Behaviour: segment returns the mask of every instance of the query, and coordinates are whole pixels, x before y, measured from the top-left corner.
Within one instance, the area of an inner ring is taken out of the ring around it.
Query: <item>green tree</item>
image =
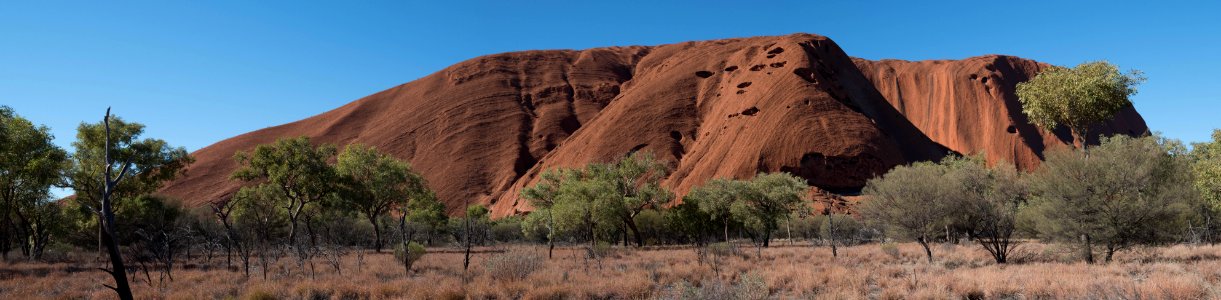
[[[431,246],[435,236],[441,233],[448,223],[448,216],[445,211],[445,205],[439,202],[431,192],[426,193],[410,199],[405,210],[401,212],[400,219],[401,231],[405,231],[407,222],[422,225],[425,229],[425,241],[427,245]]]
[[[790,174],[782,173],[765,173],[757,175],[747,182],[746,187],[742,190],[738,200],[732,204],[731,209],[732,215],[754,234],[756,238],[757,253],[761,253],[761,248],[769,246],[771,235],[779,226],[779,220],[790,217],[793,213],[805,208],[805,196],[810,188],[804,179]]]
[[[700,209],[700,198],[694,198],[684,197],[683,202],[668,209],[663,210],[662,214],[667,228],[684,236],[687,240],[700,246],[707,244],[706,238],[713,233],[709,232],[715,229],[717,220],[711,217]]]
[[[555,224],[558,231],[577,232],[584,232],[589,239],[591,249],[595,249],[597,245],[597,238],[600,227],[605,224],[615,224],[619,222],[617,209],[622,208],[620,200],[612,183],[604,180],[598,180],[581,171],[574,171],[560,186],[553,209],[555,216]]]
[[[1215,218],[1221,210],[1221,130],[1213,130],[1212,141],[1193,144],[1191,153],[1192,163],[1191,167],[1194,179],[1193,183],[1203,200],[1200,206],[1202,223],[1200,227],[1204,228],[1204,239],[1214,243],[1217,239],[1212,236],[1220,225]]]
[[[52,237],[59,237],[65,235],[68,228],[64,222],[68,219],[59,203],[47,200],[42,201],[38,201],[27,207],[23,208],[24,220],[28,233],[28,237],[25,244],[28,249],[28,253],[33,260],[41,260],[43,254]]]
[[[489,238],[491,224],[490,211],[486,206],[479,204],[475,204],[467,207],[464,214],[456,218],[451,218],[449,226],[455,240],[462,242],[465,247],[467,238],[471,244],[478,245],[483,245],[487,243]]]
[[[110,257],[111,267],[108,271],[116,281],[113,288],[121,299],[132,299],[132,294],[128,285],[116,230],[115,206],[122,205],[123,200],[153,193],[165,182],[174,179],[193,160],[183,148],[172,148],[165,141],[157,139],[139,139],[145,127],[137,123],[128,123],[117,117],[112,117],[108,108],[102,123],[83,123],[78,127],[77,141],[73,143],[75,151],[72,157],[73,164],[69,172],[70,185],[76,192],[75,201],[98,217],[99,247],[105,246]]]
[[[1156,137],[1135,138],[1122,136],[1104,139],[1100,146],[1085,150],[1051,152],[1037,172],[1030,177],[1030,187],[1034,195],[1031,201],[1036,228],[1044,238],[1080,242],[1085,260],[1093,264],[1096,245],[1101,246],[1109,263],[1114,253],[1134,245],[1168,242],[1175,238],[1173,234],[1180,230],[1190,209],[1193,196],[1183,147],[1177,143]]]
[[[59,216],[58,207],[49,201],[51,187],[61,184],[67,161],[67,153],[54,144],[49,128],[35,125],[27,119],[15,114],[13,110],[6,106],[0,106],[0,220],[0,253],[6,261],[13,241],[20,241],[22,251],[29,257],[35,259],[39,259],[51,231],[49,226],[58,222],[54,219]]]
[[[637,246],[643,246],[643,239],[634,218],[643,210],[668,202],[673,198],[673,194],[662,187],[660,182],[668,176],[669,170],[665,163],[656,159],[651,154],[636,152],[629,155],[615,162],[608,164],[593,164],[587,167],[585,171],[592,180],[604,181],[612,187],[613,197],[607,198],[606,207],[600,212],[612,214],[625,231],[630,231],[634,238]]]
[[[287,216],[278,205],[282,192],[279,188],[269,185],[254,185],[241,188],[224,207],[227,208],[227,218],[231,224],[231,238],[242,262],[245,276],[249,276],[251,260],[256,255],[264,258],[263,278],[267,279],[267,253],[271,245],[283,239],[288,235],[284,230],[290,224]]]
[[[428,193],[422,176],[412,170],[409,164],[382,153],[373,148],[357,144],[347,146],[338,156],[336,168],[338,173],[347,182],[344,197],[345,203],[363,215],[373,227],[375,238],[375,251],[381,252],[383,243],[380,219],[388,215],[391,209],[407,205],[408,199]]]
[[[929,162],[918,162],[911,165],[897,167],[882,176],[869,180],[862,192],[867,198],[858,205],[858,211],[866,220],[885,227],[890,232],[906,238],[914,239],[924,248],[928,261],[932,262],[933,256],[929,244],[943,229],[951,224],[954,208],[949,199],[953,188],[942,179],[948,171],[944,166]]]
[[[1137,92],[1135,86],[1146,80],[1138,70],[1125,73],[1120,72],[1116,66],[1104,61],[1084,63],[1073,68],[1057,67],[1053,66],[1037,75],[1034,79],[1018,84],[1016,92],[1022,105],[1023,112],[1034,124],[1051,131],[1059,125],[1065,125],[1070,129],[1076,142],[1082,147],[1086,146],[1090,126],[1112,119],[1120,110],[1133,106],[1128,97]]]
[[[521,197],[527,200],[536,209],[544,211],[546,220],[548,255],[549,259],[553,257],[555,233],[555,225],[553,209],[556,203],[556,196],[565,176],[563,168],[558,170],[550,170],[543,172],[540,176],[539,182],[532,186],[524,188],[521,192]]]
[[[734,219],[731,209],[734,203],[738,201],[738,198],[747,187],[747,182],[727,179],[719,178],[708,181],[705,185],[694,188],[684,197],[684,202],[689,202],[696,203],[699,210],[713,220],[721,223],[722,227],[724,242],[729,242],[729,230],[731,223]]]
[[[939,164],[948,168],[947,173],[940,179],[945,180],[951,191],[947,200],[953,212],[953,222],[952,226],[965,233],[973,240],[977,241],[994,259],[998,263],[1006,263],[1009,255],[1016,247],[1017,243],[1013,237],[1017,229],[1017,217],[1019,210],[1025,202],[1027,192],[1015,168],[1003,163],[988,169],[983,157],[967,158],[952,156],[945,159]]]
[[[302,214],[334,194],[336,190],[337,175],[334,168],[327,161],[335,155],[336,150],[333,145],[326,144],[316,147],[312,145],[308,137],[298,137],[281,139],[273,144],[258,145],[252,152],[239,152],[234,156],[240,168],[234,172],[231,177],[254,185],[269,185],[278,189],[280,196],[273,198],[286,213],[289,221],[288,242],[295,243]]]

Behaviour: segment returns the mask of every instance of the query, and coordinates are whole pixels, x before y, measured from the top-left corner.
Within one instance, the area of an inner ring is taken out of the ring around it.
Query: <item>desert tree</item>
[[[272,248],[275,244],[286,237],[285,229],[289,224],[287,216],[277,204],[276,200],[280,195],[281,191],[277,188],[269,185],[255,185],[241,188],[222,208],[228,221],[231,232],[229,236],[239,257],[242,261],[245,276],[249,276],[251,263],[254,258],[259,258],[262,265],[263,278],[266,279]]]
[[[618,215],[614,209],[622,207],[614,187],[611,182],[591,178],[586,173],[578,171],[572,173],[571,177],[566,179],[560,187],[553,207],[557,231],[581,232],[589,239],[591,251],[597,248],[597,243],[600,226],[607,224],[614,224],[619,222]]]
[[[606,206],[601,212],[611,214],[623,228],[625,233],[630,231],[638,247],[643,245],[643,239],[634,218],[645,209],[669,202],[673,198],[673,194],[661,186],[661,180],[665,179],[669,173],[667,165],[649,153],[634,152],[618,160],[611,163],[588,165],[584,171],[589,180],[601,181],[612,187],[613,198],[607,198]]]
[[[242,247],[239,243],[238,232],[234,225],[233,214],[240,202],[237,198],[231,197],[227,200],[209,202],[208,207],[216,219],[222,226],[224,231],[226,258],[226,266],[232,266],[232,255],[236,249]],[[248,277],[248,267],[246,274]]]
[[[464,217],[470,221],[472,231],[470,236],[473,237],[473,241],[480,245],[486,245],[490,239],[491,215],[491,211],[485,205],[479,204],[474,204],[467,208]]]
[[[273,144],[258,145],[250,152],[239,152],[234,156],[240,168],[230,176],[250,184],[270,186],[278,190],[278,196],[273,199],[286,212],[288,219],[288,243],[296,244],[299,228],[303,214],[329,197],[333,197],[336,190],[337,176],[334,168],[327,161],[336,154],[335,146],[327,144],[314,146],[308,137],[281,138]]]
[[[22,208],[22,218],[26,228],[28,237],[25,247],[29,247],[26,251],[32,260],[41,260],[46,248],[53,237],[61,237],[66,234],[68,227],[64,223],[67,218],[63,209],[60,203],[47,199],[43,201],[37,201],[31,205]]]
[[[819,195],[814,203],[822,206],[819,228],[819,237],[826,239],[832,251],[833,257],[838,257],[838,247],[841,242],[841,239],[854,234],[857,229],[855,225],[855,220],[841,212],[847,211],[846,201],[839,195],[823,191],[819,191]]]
[[[433,192],[426,190],[424,192],[409,199],[405,208],[400,210],[400,231],[404,236],[404,243],[411,241],[411,237],[406,236],[408,225],[418,225],[422,230],[425,236],[424,239],[426,245],[431,246],[435,238],[441,234],[445,229],[448,222],[448,216],[446,213],[444,204],[439,201]]]
[[[48,127],[38,126],[20,116],[7,106],[0,106],[0,254],[7,260],[13,241],[19,241],[22,252],[32,259],[39,259],[60,214],[57,204],[50,202],[50,188],[62,183],[63,175],[67,162],[67,153],[53,143],[53,138]]]
[[[644,210],[668,202],[673,198],[673,194],[660,186],[660,181],[668,175],[668,168],[665,163],[657,160],[649,153],[632,153],[611,163],[594,163],[578,169],[560,170],[553,171],[552,179],[556,182],[554,186],[545,187],[552,198],[551,210],[554,215],[554,225],[559,231],[575,230],[587,233],[591,243],[591,248],[595,247],[599,229],[617,228],[623,237],[624,244],[627,245],[629,232],[635,239],[637,246],[643,246],[643,239],[634,218]]]
[[[932,262],[933,256],[929,245],[945,227],[949,225],[954,211],[953,206],[949,201],[951,187],[943,179],[948,170],[941,165],[929,162],[920,162],[905,166],[898,166],[885,174],[868,181],[863,191],[866,198],[857,207],[858,212],[869,222],[880,225],[887,229],[890,233],[917,241],[924,249],[929,262]]]
[[[525,216],[514,215],[510,215],[491,221],[489,231],[489,240],[500,243],[519,242],[525,240],[523,225],[525,220]]]
[[[732,215],[755,235],[757,255],[761,257],[761,247],[769,247],[769,241],[773,232],[779,228],[779,221],[788,218],[801,209],[807,208],[805,197],[810,188],[804,179],[788,173],[781,172],[777,173],[762,173],[749,180],[736,201],[731,206]]]
[[[413,241],[414,230],[409,228],[410,224],[418,225],[429,231],[427,239],[430,242],[438,227],[447,222],[447,216],[444,210],[444,205],[439,202],[432,191],[425,189],[408,201],[406,206],[399,207],[399,226],[400,242],[395,248],[394,256],[403,263],[406,276],[409,272],[411,267],[426,251],[423,246]]]
[[[485,206],[481,204],[474,204],[469,206],[463,211],[464,213],[456,218],[450,218],[449,231],[455,241],[459,241],[465,246],[468,239],[471,245],[486,245],[489,240],[490,229],[492,222],[490,218],[490,210]]]
[[[1172,241],[1175,235],[1183,226],[1193,198],[1188,169],[1182,145],[1157,137],[1134,138],[1125,136],[1117,136],[1104,139],[1100,146],[1085,150],[1051,152],[1038,171],[1031,175],[1029,182],[1032,193],[1031,204],[1037,230],[1044,238],[1080,242],[1085,262],[1093,263],[1095,247],[1101,247],[1107,262],[1111,261],[1114,253],[1138,244],[1154,244]]]
[[[724,242],[730,242],[729,229],[734,219],[731,209],[733,204],[737,201],[739,196],[747,186],[747,182],[721,178],[710,180],[703,185],[692,189],[684,198],[684,202],[690,202],[695,203],[700,211],[711,219],[721,224]]]
[[[547,170],[541,174],[539,180],[535,185],[524,188],[521,192],[521,197],[527,200],[536,210],[542,210],[545,215],[546,221],[548,252],[548,259],[552,258],[555,245],[554,241],[556,233],[553,207],[555,206],[556,196],[565,176],[563,169]]]
[[[357,144],[347,145],[338,156],[336,167],[337,172],[344,180],[346,186],[343,200],[366,218],[372,227],[375,235],[374,246],[376,252],[380,252],[383,246],[382,227],[379,221],[390,213],[393,208],[406,206],[409,199],[424,192],[426,188],[422,176],[412,170],[410,165],[391,156],[381,153],[374,148]]]
[[[120,299],[132,299],[117,233],[116,206],[121,206],[123,200],[153,193],[166,182],[178,176],[193,160],[184,149],[169,146],[167,142],[157,139],[139,139],[144,130],[143,124],[126,122],[118,117],[112,117],[108,108],[101,123],[82,123],[78,128],[77,140],[73,144],[75,151],[71,157],[72,164],[68,173],[69,183],[75,192],[74,201],[96,216],[99,236],[99,248],[105,247],[111,261],[111,269],[106,271],[115,279],[115,286],[107,286],[116,291]]]
[[[1032,123],[1050,131],[1063,124],[1070,129],[1075,141],[1082,148],[1086,147],[1090,126],[1112,119],[1120,110],[1133,106],[1128,97],[1137,92],[1136,86],[1146,80],[1139,71],[1122,72],[1114,65],[1104,61],[1084,63],[1072,68],[1053,66],[1041,72],[1032,80],[1018,84],[1016,92],[1022,105],[1022,110]]]
[[[1026,200],[1027,192],[1019,174],[1013,166],[1003,163],[999,163],[991,168],[987,167],[982,157],[962,157],[952,156],[944,159],[939,164],[948,168],[943,178],[951,190],[946,201],[956,207],[951,226],[965,233],[972,239],[978,242],[994,259],[998,263],[1006,263],[1009,255],[1018,245],[1013,236],[1017,230],[1017,217]]]
[[[698,248],[705,246],[708,238],[717,228],[720,221],[711,217],[700,209],[702,198],[685,196],[682,202],[662,211],[665,227],[669,230],[678,234],[688,242],[696,244]]]
[[[838,246],[856,243],[860,239],[863,229],[859,222],[851,216],[846,214],[840,213],[833,210],[824,209],[818,225],[819,235],[828,240],[828,244],[831,246],[833,257],[838,257]]]
[[[1212,242],[1216,241],[1214,235],[1220,224],[1214,219],[1221,210],[1221,130],[1214,130],[1212,134],[1212,140],[1207,142],[1194,143],[1190,154],[1193,179],[1193,184],[1202,199],[1198,209],[1201,221],[1202,239]]]
[[[166,198],[148,195],[132,198],[129,203],[123,207],[121,215],[130,219],[119,226],[123,231],[133,233],[131,242],[135,260],[144,271],[147,282],[151,285],[152,281],[149,270],[155,268],[159,271],[159,281],[163,286],[166,279],[173,281],[172,271],[175,260],[188,245],[188,239],[194,234],[186,223],[189,216],[179,203]]]

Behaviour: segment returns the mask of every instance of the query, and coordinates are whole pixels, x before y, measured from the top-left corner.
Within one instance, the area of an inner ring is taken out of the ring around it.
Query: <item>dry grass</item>
[[[271,299],[573,299],[723,298],[937,299],[960,298],[1015,299],[1064,298],[1182,299],[1221,298],[1221,246],[1148,248],[1124,253],[1112,264],[1094,265],[1066,261],[1069,254],[1056,247],[1033,244],[1022,250],[1024,263],[996,266],[984,252],[973,245],[946,245],[934,247],[935,263],[925,263],[921,249],[915,244],[898,244],[898,255],[887,254],[879,244],[840,248],[841,257],[833,260],[828,249],[805,246],[765,248],[762,258],[755,258],[753,248],[720,260],[719,277],[708,264],[699,265],[694,249],[665,249],[618,251],[601,260],[587,260],[583,249],[557,249],[555,258],[547,261],[545,247],[513,246],[509,253],[533,253],[544,260],[536,271],[516,271],[525,279],[507,280],[489,275],[506,257],[487,252],[474,255],[470,271],[463,273],[461,253],[430,253],[417,263],[411,276],[406,276],[391,254],[367,254],[363,268],[358,271],[354,254],[343,262],[342,276],[320,259],[314,280],[291,259],[281,259],[264,281],[258,268],[249,278],[223,267],[223,260],[213,262],[214,267],[206,268],[198,261],[174,272],[175,280],[164,285],[146,283],[142,273],[133,286],[138,299],[205,299],[212,298]],[[49,264],[20,262],[0,264],[0,299],[107,299],[113,296],[102,284],[109,283],[108,276],[94,269],[101,264],[86,258],[86,262]]]

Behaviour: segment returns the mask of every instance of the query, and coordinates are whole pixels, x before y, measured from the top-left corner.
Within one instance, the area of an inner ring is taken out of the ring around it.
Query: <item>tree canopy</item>
[[[1137,92],[1136,86],[1145,80],[1140,71],[1123,73],[1114,65],[1104,61],[1084,63],[1072,68],[1052,66],[1040,73],[1032,80],[1018,84],[1016,92],[1022,105],[1022,110],[1032,123],[1050,131],[1061,125],[1067,126],[1080,144],[1085,145],[1089,127],[1097,123],[1110,120],[1121,110],[1133,106],[1128,97]]]
[[[1193,144],[1193,148],[1191,153],[1193,161],[1192,168],[1192,172],[1194,176],[1194,185],[1199,191],[1206,202],[1215,209],[1221,210],[1221,130],[1213,130],[1211,141]]]
[[[409,199],[421,197],[428,192],[423,177],[412,170],[409,164],[382,153],[373,148],[358,144],[347,145],[338,156],[336,167],[338,175],[342,177],[345,184],[343,203],[363,214],[373,227],[375,234],[375,250],[380,251],[383,245],[379,217],[387,216],[392,208],[406,206]]]
[[[296,239],[299,220],[303,212],[329,197],[333,196],[336,191],[338,177],[334,169],[328,164],[328,160],[335,155],[336,150],[333,145],[326,144],[315,147],[307,137],[282,138],[273,144],[258,145],[252,152],[239,152],[234,156],[240,167],[233,173],[231,177],[256,185],[269,185],[279,190],[280,196],[273,198],[287,213],[289,221],[289,230],[288,237],[290,242]]]
[[[1088,150],[1051,152],[1042,166],[1031,177],[1030,184],[1033,194],[1031,202],[1037,220],[1033,222],[1040,234],[1049,239],[1081,242],[1083,253],[1087,262],[1092,262],[1096,245],[1101,245],[1109,262],[1115,252],[1137,244],[1150,244],[1170,241],[1174,233],[1182,228],[1193,199],[1184,151],[1181,145],[1156,137],[1140,137],[1115,136],[1104,140],[1100,146]]]
[[[58,206],[50,201],[50,187],[62,184],[62,178],[67,162],[67,153],[53,143],[53,137],[48,127],[38,126],[18,115],[10,107],[0,105],[0,253],[6,257],[14,240],[19,243],[23,252],[37,259],[41,254],[41,248],[45,245],[46,233],[54,223],[47,217],[53,217],[59,214]]]
[[[188,165],[194,161],[183,147],[171,147],[165,140],[149,138],[141,139],[145,126],[139,123],[127,122],[113,115],[110,119],[110,158],[117,163],[109,166],[113,174],[117,174],[126,168],[128,177],[118,184],[114,196],[119,199],[128,199],[152,193],[160,189],[165,182],[172,180],[182,173]],[[78,127],[77,140],[72,144],[76,151],[72,155],[72,166],[68,173],[69,183],[76,193],[74,198],[79,203],[96,208],[100,203],[99,194],[102,189],[100,178],[107,166],[105,162],[106,130],[101,121],[97,123],[83,123]],[[122,201],[118,201],[115,205],[122,205]]]

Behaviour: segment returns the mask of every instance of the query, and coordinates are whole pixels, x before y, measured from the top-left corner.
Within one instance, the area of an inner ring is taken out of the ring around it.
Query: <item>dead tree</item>
[[[107,108],[104,121],[106,139],[104,148],[105,166],[103,177],[103,187],[100,207],[96,210],[101,228],[102,242],[107,249],[111,263],[111,270],[101,269],[111,275],[115,282],[114,286],[104,285],[116,292],[119,298],[123,300],[129,300],[134,299],[128,281],[125,267],[116,234],[116,221],[111,197],[117,185],[127,174],[130,169],[131,164],[130,160],[123,163],[121,171],[116,175],[112,174],[113,168],[113,162],[110,153],[110,127],[109,122],[110,108]]]
[[[464,231],[465,231],[464,237],[465,251],[463,264],[464,268],[464,272],[469,269],[471,250],[470,231],[471,226],[470,224],[469,203],[469,199],[464,200],[464,205],[462,213],[465,215],[464,219],[465,227]]]

